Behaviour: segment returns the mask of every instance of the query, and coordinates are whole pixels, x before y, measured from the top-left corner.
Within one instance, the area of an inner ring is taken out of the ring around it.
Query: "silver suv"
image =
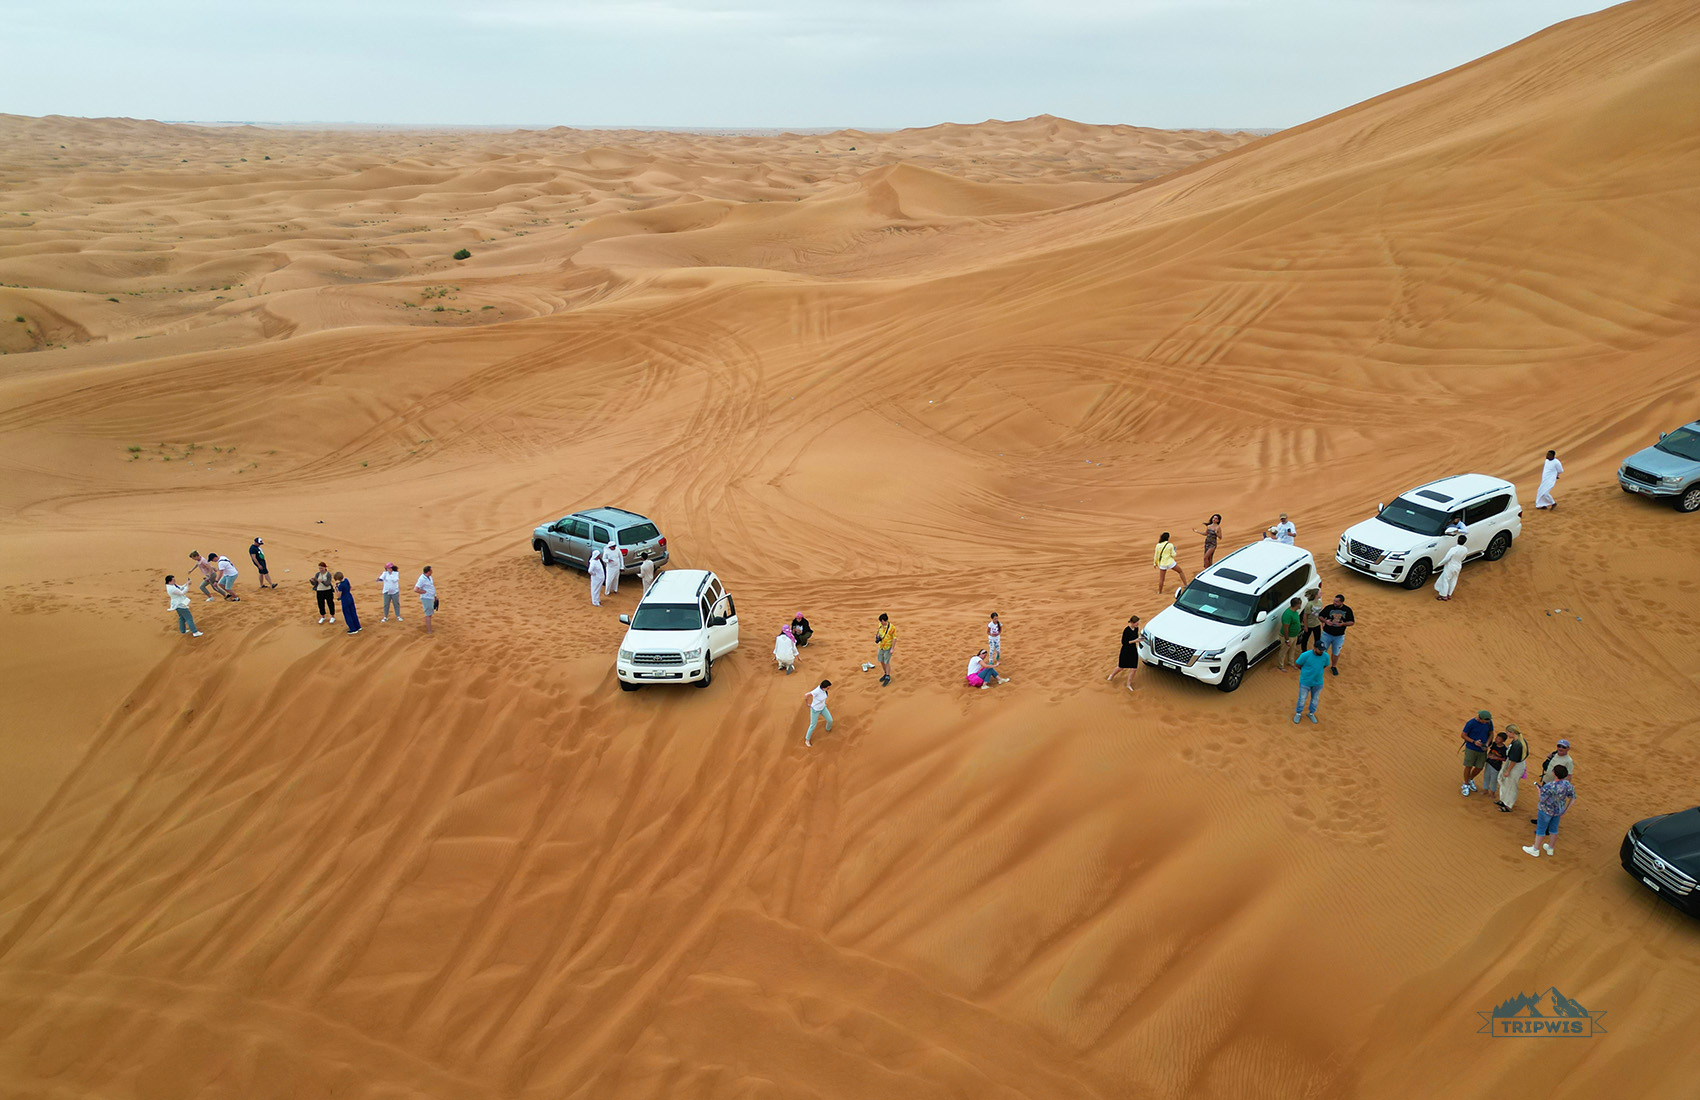
[[[1659,442],[1628,457],[1618,470],[1618,479],[1623,491],[1654,498],[1670,500],[1678,511],[1691,513],[1700,510],[1700,419],[1660,436]]]
[[[666,538],[662,536],[654,522],[641,515],[611,506],[573,512],[552,523],[537,527],[533,533],[532,544],[545,566],[560,562],[587,569],[590,555],[601,550],[611,541],[616,541],[624,559],[622,574],[635,572],[643,560],[649,559],[658,569],[669,561]]]

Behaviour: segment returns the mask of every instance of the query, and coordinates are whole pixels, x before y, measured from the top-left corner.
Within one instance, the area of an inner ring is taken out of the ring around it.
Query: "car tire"
[[[709,686],[713,678],[712,663],[712,657],[705,654],[702,675],[696,686],[700,688],[705,688]]]
[[[621,690],[625,692],[631,692],[639,690],[641,685],[616,678]]]
[[[1247,666],[1247,661],[1244,654],[1238,654],[1231,660],[1222,680],[1217,686],[1219,691],[1226,693],[1233,692],[1241,686]]]
[[[1494,536],[1487,547],[1484,556],[1487,561],[1500,561],[1512,545],[1512,537],[1509,532],[1502,531]]]
[[[546,567],[552,566],[555,560],[552,552],[549,546],[545,542],[539,541],[534,546],[540,553],[542,564]]]
[[[1412,564],[1405,579],[1401,582],[1403,587],[1408,590],[1414,590],[1423,586],[1432,574],[1433,568],[1429,560],[1424,558]]]
[[[1676,499],[1674,505],[1677,511],[1684,513],[1692,513],[1700,510],[1700,482],[1685,489]]]

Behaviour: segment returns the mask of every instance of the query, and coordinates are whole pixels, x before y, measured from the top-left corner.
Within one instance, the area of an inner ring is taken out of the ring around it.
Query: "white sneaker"
[[[1301,716],[1299,713],[1295,713],[1292,719],[1293,724],[1298,724],[1301,720]]]
[[[1543,843],[1541,846],[1546,855],[1550,856],[1554,855],[1552,845]]]
[[[1471,786],[1467,783],[1461,784],[1461,795],[1465,797],[1469,796],[1471,792]]]
[[[1478,791],[1479,787],[1473,779],[1469,784],[1470,789],[1472,793]]]
[[[203,632],[198,631],[194,631],[191,636],[197,638],[203,636]]]
[[[205,602],[212,602],[215,597],[209,596],[205,597]]]
[[[322,616],[317,620],[318,624],[322,625],[326,622],[325,618]]]
[[[1537,847],[1531,845],[1529,846],[1523,846],[1522,850],[1532,857],[1539,857],[1541,853]]]
[[[397,615],[396,620],[398,623],[404,621],[401,616]]]
[[[984,690],[988,689],[991,685],[982,683],[979,687],[979,690]]]
[[[381,623],[387,623],[388,620],[387,617],[382,617],[380,620]]]
[[[1009,678],[1005,677],[1000,677],[998,682],[1001,684],[1008,684],[1012,682]]]

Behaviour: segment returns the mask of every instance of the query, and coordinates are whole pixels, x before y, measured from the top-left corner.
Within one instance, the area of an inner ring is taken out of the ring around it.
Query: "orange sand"
[[[1645,0],[1560,26],[1476,63],[1270,138],[1082,126],[1056,119],[831,136],[331,131],[180,127],[122,120],[0,118],[0,573],[5,734],[0,784],[0,1092],[9,1097],[1693,1097],[1699,1076],[1700,925],[1658,902],[1615,864],[1629,821],[1696,801],[1700,526],[1617,490],[1615,463],[1700,407],[1700,8]],[[1316,725],[1290,725],[1292,678],[1260,666],[1236,695],[1145,672],[1137,698],[1104,684],[1125,614],[1157,612],[1149,545],[1168,528],[1193,569],[1204,516],[1224,512],[1231,549],[1285,509],[1360,618]],[[535,522],[610,501],[657,516],[681,564],[717,568],[739,600],[745,643],[708,691],[617,692],[610,663],[635,586],[591,609],[581,575],[541,567],[525,540]],[[1401,488],[1468,468],[1518,481],[1526,533],[1502,564],[1470,566],[1451,605],[1346,575],[1330,560],[1338,533]],[[1581,795],[1554,861],[1523,856],[1527,820],[1457,796],[1456,729],[1479,705],[1523,726],[1540,754],[1572,737]],[[1476,1035],[1478,1009],[1551,985],[1606,1015],[1604,1038],[1513,1042]],[[236,555],[244,603],[193,605],[206,637],[180,640],[159,582],[193,547]],[[437,636],[377,619],[377,569],[393,557],[407,579],[434,563],[445,604]],[[322,557],[355,579],[368,628],[355,639],[317,624],[305,577]],[[990,609],[1003,613],[1008,688],[970,694],[960,676]],[[772,672],[770,634],[800,608],[820,632],[791,679]],[[890,689],[857,672],[880,610],[903,630]],[[803,690],[832,676],[835,732],[802,748]],[[1555,514],[1530,508],[1545,449],[1566,460]],[[283,589],[256,593],[244,547],[259,533]]]

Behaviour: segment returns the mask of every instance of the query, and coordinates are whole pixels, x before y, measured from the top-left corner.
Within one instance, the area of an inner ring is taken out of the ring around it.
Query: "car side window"
[[[571,537],[583,539],[588,537],[588,523],[581,519],[571,519],[567,526],[567,534]]]
[[[592,531],[593,536],[598,546],[605,546],[610,539],[610,535],[608,529],[600,526],[595,526]]]
[[[734,603],[731,597],[727,595],[720,602],[718,606],[718,614],[723,616],[728,619],[735,617],[736,613]]]
[[[700,601],[700,609],[704,617],[705,624],[711,616],[711,607],[707,599],[705,598]]]
[[[1489,519],[1504,512],[1508,506],[1510,499],[1509,495],[1502,494],[1470,506],[1466,510],[1464,516],[1466,524],[1472,524]]]

